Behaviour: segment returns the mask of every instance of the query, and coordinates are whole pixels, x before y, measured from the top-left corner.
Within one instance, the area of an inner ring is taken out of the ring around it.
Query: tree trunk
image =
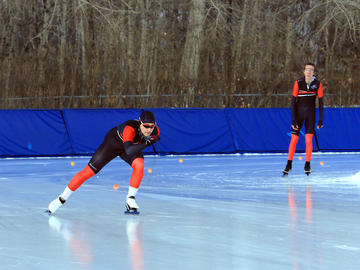
[[[202,36],[201,38],[201,33],[203,28],[204,16],[204,0],[192,0],[192,2],[189,21],[186,36],[186,41],[183,54],[180,71],[180,75],[183,80],[188,81],[192,83],[197,79],[198,75],[198,69],[200,62],[200,51]]]
[[[59,93],[61,97],[65,95],[65,68],[66,46],[66,37],[67,31],[66,33],[67,25],[67,14],[68,10],[67,7],[68,5],[67,0],[62,0],[61,3],[60,8],[61,12],[59,14],[60,18],[60,38],[59,59],[59,81],[60,85],[59,86],[60,90]],[[59,106],[63,108],[63,100],[64,99],[60,98],[59,102]]]
[[[259,24],[261,20],[260,15],[261,17],[261,10],[259,7],[259,0],[255,0],[251,2],[250,12],[251,16],[250,25],[248,31],[249,35],[247,37],[249,46],[247,55],[245,56],[247,59],[247,68],[246,73],[249,78],[254,82],[249,90],[252,92],[256,91],[257,92],[259,91],[258,87],[258,83],[259,71],[256,69],[260,60],[259,53],[260,55],[259,42],[260,42],[259,35]]]
[[[45,103],[44,103],[46,95],[46,68],[48,49],[48,42],[50,23],[50,5],[49,0],[43,0],[41,4],[42,4],[41,9],[43,17],[43,24],[40,36],[39,61],[39,70],[38,77],[39,75],[38,88],[38,106],[39,108],[43,107]]]
[[[135,83],[134,83],[136,79],[136,57],[135,39],[135,35],[137,31],[135,23],[136,21],[136,17],[132,10],[129,10],[128,15],[128,25],[127,42],[128,40],[127,47],[127,56],[128,70],[127,79],[128,83],[127,87],[133,94],[137,93],[137,89]],[[136,0],[130,0],[129,2],[129,6],[133,8],[133,10],[135,10],[136,4]]]
[[[82,5],[81,0],[74,0],[77,2],[74,8],[78,11],[75,14],[75,22],[77,41],[76,39],[77,52],[76,59],[81,62],[77,64],[76,68],[80,70],[77,72],[80,76],[80,80],[77,86],[81,96],[85,96],[87,92],[87,77],[88,79],[87,72],[88,67],[87,58],[86,33],[87,29],[86,12],[86,6]],[[79,104],[75,104],[76,108]],[[83,101],[80,101],[80,105],[81,103]]]
[[[151,88],[151,92],[150,93],[154,101],[161,106],[158,102],[159,102],[159,88],[162,88],[158,85],[160,84],[158,76],[160,63],[159,65],[158,61],[162,56],[162,52],[160,48],[159,41],[161,33],[160,34],[161,28],[161,19],[160,12],[155,12],[156,16],[154,19],[154,26],[150,34],[152,36],[150,44],[149,67],[148,77],[147,79]],[[149,91],[146,92],[149,94]]]
[[[146,82],[148,62],[148,46],[147,42],[148,38],[148,24],[147,22],[148,18],[149,0],[139,0],[140,10],[140,19],[141,31],[140,48],[139,63],[139,67],[137,79],[139,87],[143,92],[146,88]]]
[[[285,53],[284,74],[287,78],[290,73],[290,66],[292,59],[292,54],[293,38],[293,34],[292,17],[291,19],[292,11],[291,6],[290,4],[287,8],[287,16],[286,27],[285,46]]]
[[[21,11],[19,8],[21,0],[16,0],[8,2],[9,18],[9,28],[8,26],[10,37],[10,45],[7,49],[8,55],[6,58],[5,79],[5,97],[9,99],[14,91],[14,86],[12,82],[12,78],[13,70],[16,65],[15,61],[16,57],[15,56],[18,52],[17,40],[18,30],[17,18]],[[11,98],[8,103],[8,107],[12,107],[12,103]]]
[[[236,29],[236,34],[234,34],[236,37],[234,45],[235,49],[234,49],[232,58],[233,64],[233,83],[234,91],[236,91],[236,84],[242,79],[240,76],[240,71],[243,70],[241,65],[243,64],[242,53],[243,46],[245,38],[245,29],[247,22],[247,18],[249,10],[249,7],[251,0],[244,0],[243,6],[241,14],[241,19]]]

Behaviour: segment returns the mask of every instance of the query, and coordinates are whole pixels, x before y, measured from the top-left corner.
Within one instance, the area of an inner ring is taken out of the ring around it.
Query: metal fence
[[[144,94],[134,94],[124,95],[120,94],[114,95],[102,95],[92,96],[88,95],[68,96],[54,96],[48,97],[44,96],[32,97],[20,97],[0,98],[0,109],[36,109],[83,108],[133,108],[178,107],[187,108],[192,107],[215,108],[223,108],[227,107],[240,108],[266,108],[289,107],[291,100],[291,94],[277,93],[266,95],[259,93],[252,93],[230,94],[222,93],[220,94],[203,94],[199,95],[179,94],[162,94],[158,95]],[[325,104],[329,107],[344,107],[337,105],[338,95],[334,94],[327,94]],[[346,107],[357,107],[360,105],[352,105]]]

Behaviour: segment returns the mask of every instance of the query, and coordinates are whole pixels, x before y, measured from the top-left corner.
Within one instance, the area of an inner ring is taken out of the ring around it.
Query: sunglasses
[[[142,123],[144,128],[151,129],[149,128],[154,128],[155,126],[155,124],[153,125],[146,124]]]

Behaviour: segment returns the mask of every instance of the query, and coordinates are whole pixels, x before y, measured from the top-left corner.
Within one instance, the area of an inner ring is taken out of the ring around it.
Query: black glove
[[[151,135],[153,136],[149,136],[145,137],[145,141],[146,145],[151,145],[155,143],[160,140],[160,137],[157,135]]]
[[[297,123],[296,120],[293,120],[292,123],[292,127],[295,131],[296,130],[299,128]]]
[[[319,129],[323,127],[323,120],[319,120],[318,122],[317,129]]]

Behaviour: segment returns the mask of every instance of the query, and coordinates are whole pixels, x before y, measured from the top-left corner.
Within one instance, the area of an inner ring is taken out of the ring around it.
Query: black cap
[[[143,110],[142,111],[140,117],[140,121],[143,123],[155,123],[155,119],[154,115],[151,111]]]

